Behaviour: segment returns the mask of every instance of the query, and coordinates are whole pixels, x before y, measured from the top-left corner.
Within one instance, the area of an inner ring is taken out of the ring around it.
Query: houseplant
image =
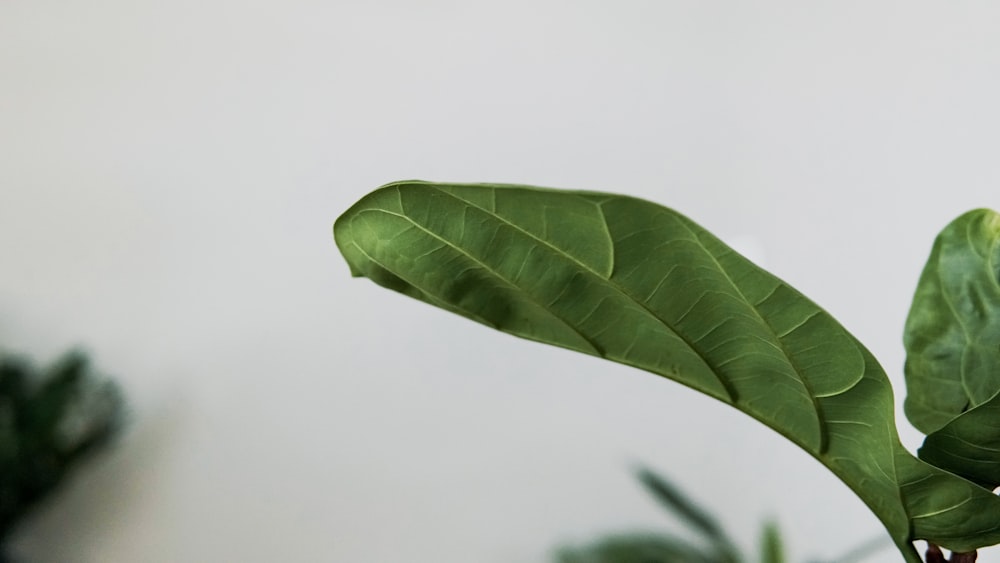
[[[783,543],[775,522],[765,522],[760,539],[759,554],[757,558],[740,550],[715,515],[690,498],[668,479],[647,468],[639,468],[636,472],[637,478],[652,498],[687,528],[687,534],[659,531],[638,531],[613,533],[581,546],[562,546],[555,554],[555,563],[741,563],[758,559],[761,563],[781,563],[785,561]]]
[[[20,356],[0,352],[0,562],[11,561],[10,555],[5,550],[7,540],[30,513],[45,501],[67,481],[83,462],[108,446],[119,433],[123,423],[124,405],[120,389],[115,383],[94,373],[89,360],[83,352],[73,351],[48,366],[39,367]]]
[[[953,551],[952,561],[968,561],[978,549],[1000,543],[1000,499],[992,491],[1000,482],[1000,250],[1000,216],[989,210],[975,210],[953,221],[938,238],[921,279],[906,326],[907,418],[928,435],[918,459],[901,446],[894,422],[892,390],[887,377],[871,353],[825,311],[784,282],[750,262],[683,215],[650,202],[619,195],[516,186],[440,184],[412,181],[388,184],[361,199],[336,221],[333,235],[353,274],[516,336],[547,343],[637,367],[682,383],[743,411],[789,439],[830,469],[876,513],[907,563],[921,562],[914,540],[928,541],[928,562],[939,558],[938,545]]]

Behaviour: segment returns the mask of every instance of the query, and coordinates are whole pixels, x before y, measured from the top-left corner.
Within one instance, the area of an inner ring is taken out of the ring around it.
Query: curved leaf
[[[957,416],[990,400],[1000,391],[1000,260],[1000,215],[986,208],[966,213],[947,226],[937,238],[918,285],[906,324],[904,339],[907,355],[905,370],[908,392],[905,405],[906,415],[914,425],[926,434],[939,430]]]
[[[1000,394],[989,401],[961,415],[941,429],[928,436],[918,452],[920,458],[931,464],[964,477],[991,491],[1000,485]]]
[[[906,370],[908,393],[905,405],[907,415],[913,424],[929,435],[919,453],[922,459],[992,489],[1000,484],[1000,214],[985,208],[965,213],[948,225],[937,238],[919,282],[907,321],[904,339],[907,353]]]
[[[921,561],[910,541],[923,538],[962,552],[1000,542],[1000,499],[979,487],[916,459],[900,445],[894,424],[892,391],[886,376],[869,352],[823,310],[777,278],[760,269],[681,214],[646,201],[617,195],[492,185],[460,185],[402,182],[384,186],[359,201],[334,223],[335,239],[353,274],[514,335],[591,354],[662,375],[728,403],[771,427],[813,455],[852,488],[881,520],[908,562]]]

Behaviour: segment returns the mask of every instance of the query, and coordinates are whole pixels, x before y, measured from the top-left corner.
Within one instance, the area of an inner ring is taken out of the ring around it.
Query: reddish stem
[[[977,558],[977,551],[966,553],[958,553],[952,552],[950,558],[946,559],[941,549],[937,546],[928,542],[928,547],[926,553],[926,563],[974,563]]]

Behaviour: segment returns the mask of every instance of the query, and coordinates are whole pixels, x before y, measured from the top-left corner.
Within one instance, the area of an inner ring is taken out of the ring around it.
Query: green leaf
[[[986,208],[966,213],[948,225],[937,237],[917,288],[906,324],[904,339],[907,356],[905,369],[908,391],[905,406],[907,416],[914,425],[926,434],[939,430],[959,415],[992,399],[1000,389],[1000,234],[1000,215]]]
[[[964,477],[991,491],[1000,485],[1000,396],[995,396],[993,399],[961,415],[941,429],[928,436],[918,452],[920,458],[931,464]]]
[[[1000,500],[984,489],[916,459],[900,445],[894,424],[892,391],[886,376],[871,354],[827,313],[785,283],[745,259],[686,217],[653,203],[619,195],[507,186],[434,184],[414,181],[390,184],[366,196],[335,222],[335,239],[355,275],[509,333],[597,356],[656,373],[712,396],[756,418],[809,452],[843,480],[878,516],[908,562],[920,561],[911,540],[927,539],[961,552],[1000,542]]]
[[[738,550],[715,519],[706,511],[684,495],[678,488],[666,479],[647,469],[639,469],[638,478],[654,497],[701,536],[696,543],[669,534],[639,532],[619,533],[578,548],[564,547],[557,554],[557,563],[741,563],[743,559]]]
[[[638,478],[643,484],[663,506],[676,515],[707,540],[712,549],[717,555],[719,560],[730,563],[739,562],[741,558],[738,549],[713,516],[690,499],[685,496],[680,490],[666,479],[647,469],[641,469],[638,473]]]
[[[783,543],[781,537],[779,529],[775,523],[768,523],[763,528],[761,540],[761,563],[784,563],[785,559]]]
[[[1000,214],[985,208],[965,213],[948,225],[937,238],[919,282],[907,321],[904,341],[907,353],[906,370],[908,393],[905,405],[907,416],[915,426],[929,435],[919,453],[922,459],[992,489],[1000,484],[1000,326]]]

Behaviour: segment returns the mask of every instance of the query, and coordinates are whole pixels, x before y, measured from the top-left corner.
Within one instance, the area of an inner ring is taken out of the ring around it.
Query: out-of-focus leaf
[[[743,559],[714,518],[694,502],[681,493],[679,489],[664,478],[647,469],[639,469],[637,476],[650,493],[669,511],[691,527],[699,537],[688,539],[661,533],[636,532],[615,534],[581,547],[566,547],[558,551],[556,563],[658,563],[666,561],[672,562],[715,563],[742,563]]]
[[[363,198],[335,222],[334,236],[353,274],[508,333],[623,363],[662,375],[728,403],[773,428],[817,458],[858,494],[881,520],[908,563],[921,561],[911,541],[924,538],[963,552],[1000,542],[1000,499],[980,487],[914,458],[899,443],[894,423],[892,391],[885,373],[867,350],[822,309],[782,281],[751,263],[686,217],[656,204],[619,195],[491,185],[459,185],[401,182],[383,187]]]
[[[57,488],[80,462],[115,436],[120,427],[122,416],[122,401],[117,387],[109,382],[101,381],[92,374],[86,356],[73,352],[47,369],[40,370],[21,360],[0,355],[0,542],[10,533],[25,514]]]
[[[668,535],[635,533],[617,535],[580,548],[564,548],[558,551],[555,558],[556,563],[725,563],[729,560],[719,559],[717,555],[706,551],[688,542]]]
[[[784,563],[785,560],[783,544],[779,528],[773,523],[768,523],[763,527],[761,538],[761,563]]]
[[[741,560],[738,549],[713,516],[693,501],[685,496],[680,490],[667,480],[648,469],[641,469],[638,473],[638,478],[660,503],[671,512],[675,514],[707,540],[708,544],[721,561],[736,562]]]

